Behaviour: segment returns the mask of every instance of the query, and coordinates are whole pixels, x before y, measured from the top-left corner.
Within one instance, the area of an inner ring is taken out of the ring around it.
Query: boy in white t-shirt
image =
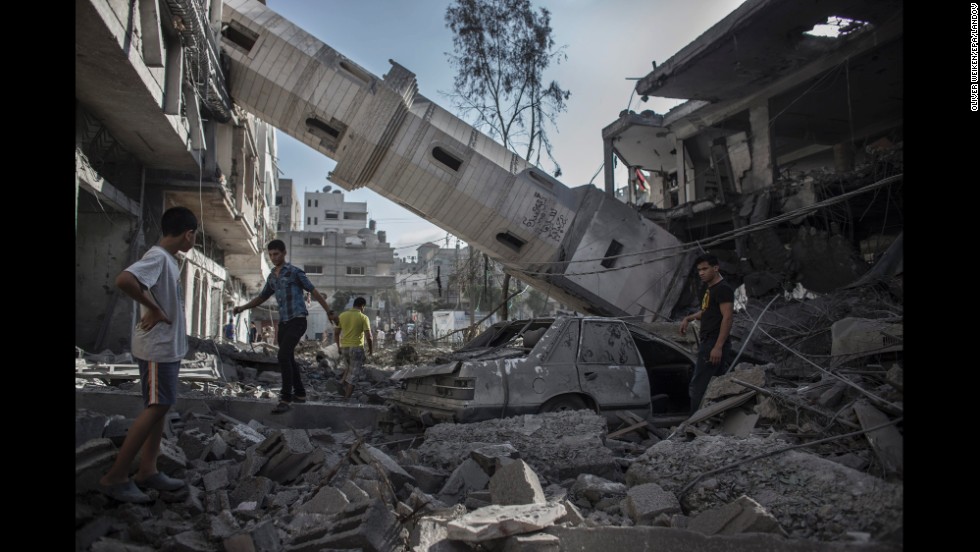
[[[132,355],[139,365],[141,389],[145,407],[129,429],[111,468],[99,481],[100,492],[122,502],[145,503],[153,500],[138,487],[175,491],[185,486],[185,481],[170,477],[156,469],[164,427],[165,415],[176,400],[178,375],[181,360],[187,352],[186,325],[176,252],[188,252],[194,245],[198,224],[196,216],[187,208],[175,207],[165,211],[161,219],[161,236],[157,244],[149,249],[140,260],[132,264],[116,277],[116,286],[140,304],[140,317],[132,335]],[[131,480],[128,469],[139,451],[141,453],[138,471]]]

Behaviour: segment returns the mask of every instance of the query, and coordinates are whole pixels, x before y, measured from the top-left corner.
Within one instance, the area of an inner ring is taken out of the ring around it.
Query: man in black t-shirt
[[[703,294],[700,311],[682,318],[680,329],[681,335],[685,335],[689,322],[693,320],[701,320],[700,345],[694,372],[689,385],[690,407],[691,414],[695,413],[698,409],[711,377],[725,373],[731,360],[731,344],[730,333],[733,321],[734,303],[734,290],[720,275],[719,261],[715,255],[703,254],[694,261],[699,277],[707,286]]]

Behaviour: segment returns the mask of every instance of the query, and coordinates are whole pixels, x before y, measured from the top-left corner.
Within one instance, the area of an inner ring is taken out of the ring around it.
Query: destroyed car
[[[588,408],[613,420],[617,412],[630,411],[645,418],[684,419],[689,406],[688,383],[696,358],[691,351],[638,325],[615,319],[595,317],[561,317],[496,323],[437,365],[404,368],[390,378],[400,383],[400,388],[393,390],[388,401],[395,411],[428,425],[443,421],[469,422],[516,415]]]

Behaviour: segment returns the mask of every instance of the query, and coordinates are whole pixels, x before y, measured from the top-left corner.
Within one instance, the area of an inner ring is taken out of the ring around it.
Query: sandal
[[[271,414],[278,414],[286,412],[292,409],[289,403],[284,401],[280,401],[276,407],[272,409]]]
[[[135,483],[131,480],[122,483],[109,485],[99,484],[98,488],[101,493],[111,498],[120,502],[142,504],[153,502],[153,499],[138,489]]]

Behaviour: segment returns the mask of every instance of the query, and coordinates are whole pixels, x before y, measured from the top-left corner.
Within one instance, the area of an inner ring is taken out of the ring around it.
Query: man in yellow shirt
[[[366,338],[368,349],[368,354],[373,355],[373,337],[368,317],[363,312],[367,301],[362,297],[357,297],[353,303],[353,307],[339,315],[339,322],[335,328],[335,339],[339,345],[341,354],[345,361],[347,366],[343,376],[343,381],[345,385],[345,399],[350,397],[353,391],[353,383],[355,375],[361,368],[365,360],[364,343]]]

